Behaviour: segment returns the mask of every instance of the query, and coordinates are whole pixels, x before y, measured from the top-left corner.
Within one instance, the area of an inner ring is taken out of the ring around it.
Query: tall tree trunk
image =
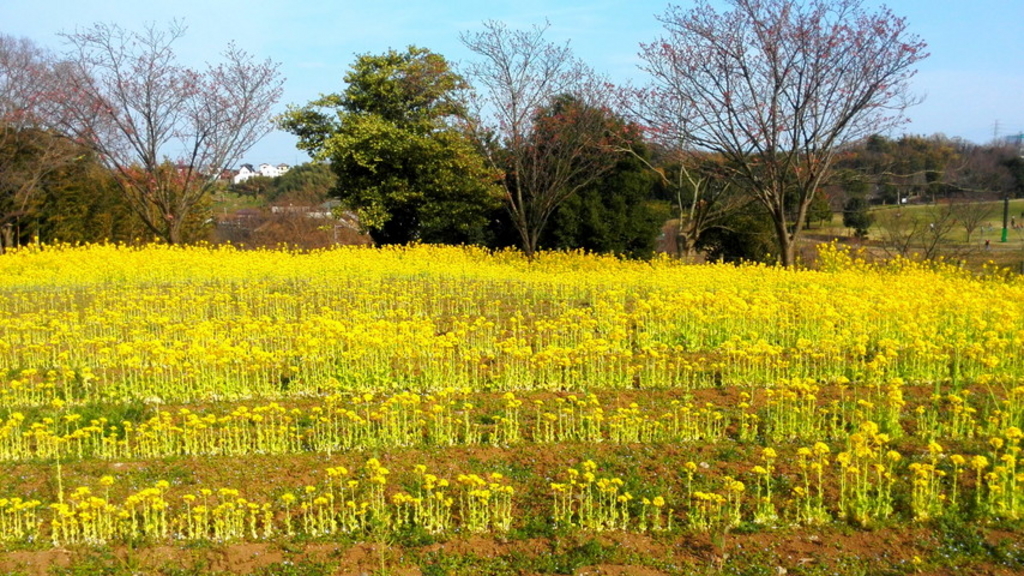
[[[523,244],[523,251],[528,260],[533,260],[535,256],[539,242],[540,230],[538,229],[528,229],[531,228],[537,228],[535,227],[529,227],[522,236]]]
[[[785,267],[791,267],[795,262],[795,248],[796,244],[788,229],[788,223],[784,217],[773,217],[779,250],[779,257],[780,263]]]
[[[676,246],[678,258],[687,262],[692,262],[697,254],[695,236],[693,226],[688,230],[680,226],[676,235]]]
[[[182,230],[181,232],[182,222],[176,218],[167,224],[167,229],[166,240],[171,244],[178,244],[182,243]]]
[[[6,224],[0,227],[0,254],[4,254],[8,247],[13,247],[13,226],[9,224]]]

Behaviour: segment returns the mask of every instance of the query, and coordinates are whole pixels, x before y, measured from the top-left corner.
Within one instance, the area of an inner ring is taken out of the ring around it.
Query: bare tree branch
[[[119,175],[120,186],[130,206],[156,235],[171,243],[183,242],[184,224],[213,186],[213,176],[240,160],[242,155],[272,129],[271,110],[283,91],[277,65],[269,60],[258,62],[232,44],[224,53],[224,61],[199,72],[178,63],[172,45],[186,33],[181,22],[173,22],[164,30],[151,25],[140,32],[127,31],[115,25],[98,24],[63,35],[71,49],[66,56],[66,74],[73,85],[62,101],[64,114],[58,116],[57,126],[93,149],[107,167]]]
[[[773,218],[783,264],[792,265],[795,257],[795,240],[804,225],[808,208],[831,168],[837,146],[902,123],[902,112],[911,101],[906,92],[913,65],[924,56],[924,43],[906,32],[906,22],[885,9],[870,14],[862,10],[860,0],[729,0],[733,10],[719,14],[707,0],[700,0],[692,10],[670,7],[661,20],[667,31],[666,37],[642,46],[643,69],[652,77],[649,88],[640,92],[640,106],[652,129],[696,149],[714,152],[724,157],[734,174]]]

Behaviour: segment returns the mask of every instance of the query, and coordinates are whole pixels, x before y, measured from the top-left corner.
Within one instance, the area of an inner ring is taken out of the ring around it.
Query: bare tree
[[[930,215],[929,221],[922,228],[922,236],[921,255],[926,259],[934,259],[940,256],[958,256],[968,248],[951,243],[949,238],[957,223],[954,212],[951,205],[947,204],[936,208]]]
[[[949,205],[949,209],[955,221],[964,229],[966,236],[966,243],[970,244],[972,235],[981,225],[983,221],[993,216],[995,211],[992,204],[980,201],[976,198],[969,196],[963,198],[951,200]]]
[[[467,75],[486,91],[478,100],[478,118],[486,118],[475,129],[493,167],[506,175],[502,180],[506,204],[526,254],[531,257],[537,248],[541,234],[556,208],[579,190],[591,184],[614,166],[615,153],[605,135],[606,115],[593,112],[606,109],[607,89],[582,62],[575,58],[567,45],[556,45],[543,39],[547,26],[537,26],[527,31],[511,30],[500,22],[488,21],[482,32],[461,34],[461,41],[481,59],[468,66]],[[557,132],[557,138],[547,137]]]
[[[896,209],[879,214],[875,223],[880,233],[883,250],[891,256],[896,255],[904,257],[910,256],[914,246],[921,240],[923,221],[909,213]]]
[[[830,171],[837,146],[899,124],[908,101],[907,88],[916,62],[925,57],[923,41],[907,33],[907,23],[885,8],[872,14],[862,9],[860,0],[729,0],[733,11],[718,13],[707,0],[700,0],[692,10],[670,7],[661,19],[668,36],[642,46],[643,68],[652,78],[643,106],[662,129],[674,132],[692,147],[720,153],[756,199],[771,214],[783,264],[792,265],[795,259],[795,242],[805,222],[807,210]]]
[[[65,97],[59,127],[93,149],[103,163],[119,176],[119,184],[128,203],[154,234],[172,244],[186,240],[187,220],[211,190],[223,169],[235,164],[248,149],[272,129],[271,110],[283,91],[277,65],[269,60],[258,62],[231,43],[223,54],[223,62],[200,71],[178,64],[172,45],[186,33],[183,24],[174,21],[164,30],[151,25],[140,32],[127,31],[115,25],[98,24],[64,35],[71,49],[67,55],[66,76],[73,84]]]
[[[876,225],[879,231],[882,247],[888,254],[906,257],[918,256],[927,259],[934,259],[940,256],[947,257],[962,257],[973,251],[970,246],[952,242],[950,237],[958,222],[952,205],[946,204],[929,209],[904,210],[900,209],[888,210],[880,214],[876,220]]]
[[[47,130],[46,119],[52,111],[47,105],[54,95],[61,93],[61,77],[54,72],[52,55],[29,40],[0,35],[0,253],[18,243],[23,221],[31,218],[33,206],[47,176],[80,158],[83,153],[83,149]]]

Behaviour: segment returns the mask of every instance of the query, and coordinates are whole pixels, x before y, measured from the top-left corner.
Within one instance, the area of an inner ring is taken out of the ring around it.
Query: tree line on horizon
[[[292,133],[315,161],[276,187],[238,186],[234,191],[312,201],[336,197],[377,243],[462,243],[518,247],[530,256],[539,249],[581,249],[647,258],[671,221],[670,246],[686,258],[774,259],[784,265],[796,263],[797,241],[806,227],[835,213],[860,214],[871,200],[897,204],[905,199],[986,198],[1024,194],[1024,168],[1016,151],[933,136],[883,137],[902,124],[915,64],[926,56],[924,42],[889,10],[867,11],[860,0],[730,0],[730,10],[719,12],[703,1],[688,9],[672,6],[660,17],[664,35],[641,46],[643,86],[614,86],[564,46],[545,40],[546,25],[516,31],[494,20],[459,38],[476,58],[461,68],[422,46],[356,56],[342,90],[272,115],[283,85],[275,62],[259,60],[230,44],[220,62],[198,71],[178,64],[172,45],[185,31],[180,23],[133,32],[105,23],[64,35],[69,51],[53,56],[28,40],[0,35],[0,250],[33,240],[82,242],[150,237],[173,243],[209,238],[211,195],[226,186],[216,178],[274,126]],[[865,230],[851,215],[850,229]]]

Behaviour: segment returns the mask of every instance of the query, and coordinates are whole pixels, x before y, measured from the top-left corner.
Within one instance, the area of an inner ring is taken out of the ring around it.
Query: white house
[[[244,182],[256,176],[262,176],[271,178],[275,178],[280,176],[287,172],[291,167],[287,164],[283,164],[274,165],[266,163],[261,163],[257,171],[251,164],[243,164],[233,178],[233,183],[238,184]]]
[[[286,164],[270,165],[272,164],[262,163],[259,168],[259,175],[272,178],[278,177],[287,172],[290,168],[290,166]]]
[[[257,173],[250,164],[243,164],[237,172],[232,179],[234,184],[238,184],[247,180],[257,175]]]

